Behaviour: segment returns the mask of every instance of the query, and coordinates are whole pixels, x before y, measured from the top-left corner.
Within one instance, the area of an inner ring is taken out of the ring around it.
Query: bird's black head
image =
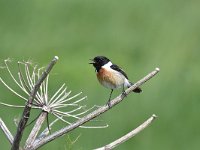
[[[104,56],[97,56],[94,58],[90,60],[93,61],[89,64],[93,64],[93,65],[97,71],[98,72],[101,68],[103,65],[107,64],[110,60]]]

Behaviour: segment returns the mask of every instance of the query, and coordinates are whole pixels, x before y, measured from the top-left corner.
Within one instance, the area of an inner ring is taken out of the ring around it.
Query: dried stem
[[[24,130],[29,118],[31,109],[31,104],[32,104],[34,99],[35,99],[36,94],[40,87],[40,86],[47,76],[55,64],[57,62],[58,58],[59,57],[55,56],[41,76],[34,86],[33,90],[31,92],[27,103],[25,107],[20,121],[17,129],[17,132],[15,136],[11,150],[18,150],[19,148],[20,143],[23,133]]]
[[[45,119],[47,116],[47,112],[43,111],[43,113],[42,111],[36,122],[26,142],[26,144],[25,149],[29,149],[30,146],[31,148],[31,146],[34,142],[40,130],[42,125],[45,120]]]
[[[13,137],[11,133],[6,126],[2,119],[0,117],[0,127],[4,133],[11,144],[12,146],[14,138]]]
[[[97,150],[110,150],[125,142],[136,135],[147,127],[155,120],[157,116],[153,114],[150,118],[149,118],[143,123],[139,126],[128,133],[120,138],[107,145],[100,148],[94,149]]]
[[[47,143],[65,134],[87,122],[91,120],[96,117],[112,108],[112,107],[120,102],[124,99],[125,96],[126,95],[122,94],[120,95],[114,99],[110,101],[110,107],[107,105],[105,105],[90,113],[84,117],[80,119],[74,123],[46,137],[41,140],[34,143],[32,148],[29,150],[33,150],[37,149]],[[150,73],[142,79],[129,88],[125,91],[127,95],[129,94],[135,89],[140,86],[147,81],[157,74],[159,72],[159,68],[156,68],[155,70]]]

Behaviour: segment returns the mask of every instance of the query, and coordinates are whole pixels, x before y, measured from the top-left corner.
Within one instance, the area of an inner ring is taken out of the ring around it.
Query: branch
[[[4,133],[11,144],[12,146],[13,140],[14,139],[11,133],[6,126],[2,119],[0,117],[0,127]]]
[[[114,99],[110,101],[110,107],[107,105],[105,105],[92,112],[84,117],[80,119],[74,123],[52,134],[46,137],[41,140],[34,143],[32,148],[29,150],[33,150],[36,149],[53,140],[67,133],[85,123],[100,115],[105,112],[112,108],[112,107],[120,102],[124,99],[125,95],[123,94],[120,95]],[[155,70],[150,73],[142,79],[140,80],[125,91],[127,94],[127,95],[129,94],[135,89],[143,84],[154,76],[159,72],[159,68],[156,68]]]
[[[20,121],[18,126],[16,135],[15,136],[11,150],[19,150],[19,147],[20,143],[23,133],[24,130],[29,118],[31,109],[31,105],[35,97],[38,90],[39,90],[40,86],[47,76],[55,64],[57,62],[58,58],[56,55],[49,64],[46,69],[43,73],[40,78],[36,83],[34,86],[33,90],[31,92],[27,103],[25,107]]]
[[[147,127],[155,120],[157,116],[153,114],[152,116],[139,126],[128,133],[120,138],[107,145],[100,148],[94,149],[97,150],[110,150],[125,142],[136,135]]]
[[[30,146],[31,148],[31,146],[34,142],[37,136],[39,131],[40,131],[42,125],[45,120],[45,119],[47,116],[47,112],[43,112],[45,111],[41,112],[41,113],[36,122],[32,130],[31,131],[31,132],[27,140],[26,139],[26,144],[25,149],[29,149]]]

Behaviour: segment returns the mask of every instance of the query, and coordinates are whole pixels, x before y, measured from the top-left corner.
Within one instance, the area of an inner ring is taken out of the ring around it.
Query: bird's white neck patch
[[[101,67],[106,68],[108,68],[106,69],[110,68],[111,65],[112,67],[112,62],[110,61]]]

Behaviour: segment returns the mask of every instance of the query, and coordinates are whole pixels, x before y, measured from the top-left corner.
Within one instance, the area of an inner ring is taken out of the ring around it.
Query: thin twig
[[[48,130],[52,128],[51,127],[60,119],[57,118],[49,124],[49,129],[48,128],[48,127],[43,130],[37,138],[36,140],[38,141],[47,136],[50,132],[50,130]]]
[[[14,139],[13,136],[5,124],[1,118],[0,119],[0,127],[6,136],[12,146],[12,144]]]
[[[143,123],[139,126],[131,131],[125,135],[114,141],[107,145],[100,148],[94,149],[97,150],[110,150],[125,142],[136,135],[147,127],[155,120],[157,116],[153,114],[150,118],[149,118]]]
[[[27,103],[25,107],[20,121],[18,126],[16,135],[15,136],[11,150],[18,150],[19,148],[20,143],[23,133],[24,130],[29,118],[31,109],[31,105],[35,97],[38,90],[39,90],[40,86],[47,76],[55,64],[57,62],[58,58],[56,55],[49,64],[45,71],[43,73],[34,86],[33,90],[32,90]]]
[[[34,143],[32,148],[29,150],[33,150],[37,149],[47,143],[65,134],[87,122],[98,116],[112,108],[112,107],[120,102],[124,99],[125,95],[123,94],[120,95],[114,99],[110,101],[110,106],[106,105],[103,106],[92,112],[84,117],[80,119],[74,123],[46,137],[42,139],[41,140]],[[140,80],[125,91],[126,92],[126,96],[132,92],[135,89],[140,86],[147,81],[157,74],[159,72],[159,68],[156,68],[155,70],[150,73],[142,79]]]

